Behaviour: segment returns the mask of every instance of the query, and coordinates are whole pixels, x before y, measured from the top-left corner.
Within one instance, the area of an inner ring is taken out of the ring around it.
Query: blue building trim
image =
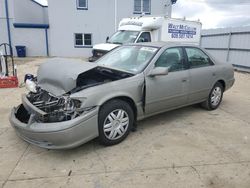
[[[46,44],[46,51],[48,57],[49,55],[49,48],[48,35],[48,30],[46,27],[45,32],[45,38],[46,42],[45,40]]]
[[[31,28],[35,29],[33,28],[38,29],[48,29],[49,28],[49,24],[40,24],[26,23],[13,23],[13,26],[16,28]]]
[[[40,4],[40,3],[34,0],[31,0],[31,1],[40,6],[44,8],[47,8],[48,6]]]
[[[45,39],[46,51],[46,55],[49,56],[49,45],[48,34],[49,24],[42,24],[26,23],[13,23],[13,25],[15,28],[19,28],[34,29],[44,29],[45,33]]]
[[[11,33],[10,29],[9,16],[8,4],[8,0],[5,0],[5,4],[6,16],[6,21],[8,33],[8,40],[10,47],[10,54],[13,55],[12,46]]]

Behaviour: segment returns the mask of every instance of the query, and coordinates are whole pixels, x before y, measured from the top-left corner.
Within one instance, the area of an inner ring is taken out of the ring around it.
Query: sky
[[[172,17],[177,18],[182,18],[186,17],[186,19],[191,20],[200,20],[203,25],[203,29],[216,28],[232,27],[243,26],[250,26],[250,0],[177,0],[177,3],[173,7]],[[35,0],[46,6],[47,4],[47,0]]]
[[[177,0],[177,3],[173,7],[172,17],[177,18],[182,18],[186,17],[186,19],[191,20],[200,20],[203,25],[203,29],[216,28],[232,27],[243,26],[250,26],[250,0]]]

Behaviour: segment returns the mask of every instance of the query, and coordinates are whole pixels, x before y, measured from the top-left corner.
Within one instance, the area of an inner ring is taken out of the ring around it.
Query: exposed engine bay
[[[28,100],[36,107],[46,113],[46,115],[40,116],[39,115],[36,119],[39,121],[44,122],[58,122],[70,120],[75,118],[79,116],[83,111],[80,110],[81,105],[81,101],[71,99],[68,94],[60,97],[57,97],[53,96],[49,93],[41,89],[38,89],[37,93],[34,93],[30,92],[27,96]]]
[[[76,88],[71,91],[70,93],[74,93],[86,88],[91,87],[113,81],[119,80],[133,76],[133,74],[128,73],[111,69],[106,68],[102,67],[97,67],[93,69],[83,73],[78,76],[76,84]]]
[[[60,96],[56,96],[40,87],[37,82],[37,78],[33,77],[29,75],[26,79],[26,88],[30,91],[26,97],[30,103],[40,110],[46,114],[39,113],[35,113],[34,117],[37,122],[42,122],[46,123],[59,122],[71,120],[91,110],[94,107],[82,106],[82,101],[70,98],[71,94],[75,93],[87,88],[118,80],[126,78],[133,76],[133,74],[128,73],[103,67],[96,67],[80,74],[79,74],[76,80],[76,87],[70,91]],[[16,117],[21,121],[27,123],[30,121],[30,116],[32,113],[23,105],[19,110],[19,114],[23,114],[20,118]],[[24,112],[25,113],[29,114],[24,116]]]

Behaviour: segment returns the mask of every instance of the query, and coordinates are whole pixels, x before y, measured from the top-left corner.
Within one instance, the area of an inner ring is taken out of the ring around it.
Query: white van
[[[117,32],[113,34],[110,38],[108,36],[106,42],[107,43],[97,44],[93,46],[93,56],[89,58],[89,61],[93,62],[108,52],[121,45],[131,43],[150,42],[155,41],[178,42],[196,45],[200,44],[201,29],[202,25],[199,21],[189,21],[181,19],[175,19],[163,16],[139,16],[141,17],[123,18],[119,24],[119,27]]]

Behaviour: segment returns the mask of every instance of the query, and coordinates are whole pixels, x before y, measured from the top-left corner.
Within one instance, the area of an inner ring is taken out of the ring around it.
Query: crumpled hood
[[[43,89],[47,91],[56,96],[59,96],[66,93],[70,91],[76,87],[76,82],[79,75],[80,74],[87,71],[97,67],[97,64],[93,63],[85,62],[80,60],[72,59],[58,58],[54,58],[45,63],[40,66],[38,70],[37,77],[38,85]]]

